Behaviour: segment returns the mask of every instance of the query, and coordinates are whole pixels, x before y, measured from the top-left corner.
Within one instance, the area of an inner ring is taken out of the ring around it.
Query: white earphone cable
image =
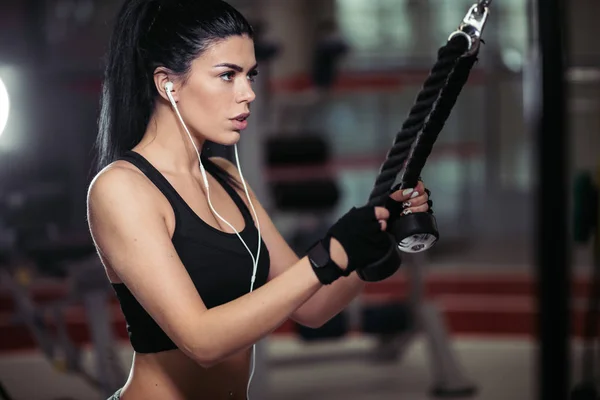
[[[261,246],[261,238],[260,225],[256,211],[251,200],[245,180],[242,173],[238,155],[237,144],[234,147],[237,168],[239,173],[244,190],[250,206],[253,212],[258,233],[258,241],[256,258],[237,230],[216,211],[213,206],[210,197],[210,191],[206,174],[201,158],[200,153],[179,111],[171,92],[172,88],[169,81],[165,87],[166,93],[178,117],[192,144],[197,155],[203,179],[209,206],[214,215],[230,227],[235,233],[249,253],[253,263],[253,270],[250,287],[252,293],[256,277]],[[247,398],[250,399],[249,392],[250,386],[254,375],[256,350],[256,344],[252,345],[251,366],[251,370],[246,393]]]
[[[255,217],[257,227],[258,235],[258,246],[256,258],[258,261],[261,247],[261,236],[260,225],[258,217],[255,209],[249,195],[248,191],[247,186],[243,177],[238,154],[237,145],[234,145],[234,149],[236,160],[237,167],[239,172],[242,183],[251,208]],[[249,391],[252,380],[254,375],[255,369],[256,345],[255,343],[252,347],[251,366],[251,370],[248,383],[246,397],[250,399]],[[257,266],[257,262],[254,265],[254,270],[251,282],[250,292],[252,292],[256,276]]]

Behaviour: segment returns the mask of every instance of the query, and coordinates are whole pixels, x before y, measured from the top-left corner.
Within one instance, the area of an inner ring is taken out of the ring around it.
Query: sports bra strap
[[[181,205],[186,209],[190,210],[189,206],[165,177],[162,173],[155,168],[147,159],[140,154],[134,151],[128,151],[118,159],[129,162],[134,165],[143,172],[154,185],[160,190],[170,203],[176,214],[176,218],[180,218],[177,211]],[[254,220],[246,204],[239,195],[237,191],[221,176],[218,166],[212,161],[201,154],[201,160],[207,172],[221,184],[232,199],[242,214],[246,224],[254,224]]]

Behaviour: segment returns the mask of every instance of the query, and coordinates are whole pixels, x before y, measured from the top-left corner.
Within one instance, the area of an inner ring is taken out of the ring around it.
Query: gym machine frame
[[[534,32],[539,56],[534,65],[539,79],[535,111],[532,112],[537,145],[537,169],[538,177],[536,201],[536,268],[538,292],[538,304],[537,331],[538,345],[536,399],[565,399],[569,398],[570,364],[569,338],[570,326],[570,265],[569,225],[567,221],[568,188],[568,121],[566,107],[567,98],[566,61],[568,42],[566,38],[566,2],[561,0],[535,0],[534,4],[536,28]]]
[[[96,254],[92,252],[89,256],[76,260],[64,260],[60,265],[65,269],[70,288],[65,298],[41,305],[35,302],[30,291],[33,275],[29,268],[13,264],[4,266],[0,264],[0,283],[11,297],[15,306],[14,314],[15,322],[26,326],[32,338],[50,364],[59,372],[79,377],[93,389],[102,395],[108,396],[118,389],[126,379],[127,374],[118,355],[118,350],[111,323],[111,313],[108,301],[110,294],[110,287],[107,283],[102,266]],[[76,303],[81,303],[85,309],[93,352],[93,368],[85,365],[81,348],[70,338],[64,313],[69,306]],[[0,382],[0,400],[12,400],[12,398]],[[51,318],[55,329],[48,323]],[[14,257],[18,261],[22,255]]]
[[[597,347],[599,328],[600,290],[600,200],[599,196],[600,180],[600,163],[598,163],[595,174],[587,172],[582,173],[576,178],[574,188],[574,234],[576,243],[582,245],[589,245],[592,241],[592,267],[588,297],[588,302],[584,320],[581,361],[581,370],[579,380],[570,392],[570,400],[597,400],[600,393],[600,387],[597,367],[598,359]]]

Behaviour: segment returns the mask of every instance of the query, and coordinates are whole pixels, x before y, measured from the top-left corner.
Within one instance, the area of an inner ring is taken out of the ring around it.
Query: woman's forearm
[[[249,347],[269,334],[287,320],[294,311],[314,295],[322,287],[306,256],[284,272],[261,287],[237,299],[220,306],[208,310],[199,317],[195,328],[198,334],[192,342],[187,345],[185,351],[203,366],[208,366],[216,364],[234,354]]]
[[[291,317],[297,322],[307,327],[316,328],[321,326],[344,309],[357,296],[362,292],[365,286],[365,282],[360,279],[356,273],[352,273],[348,277],[339,279],[332,284],[321,288],[307,301],[294,312]]]

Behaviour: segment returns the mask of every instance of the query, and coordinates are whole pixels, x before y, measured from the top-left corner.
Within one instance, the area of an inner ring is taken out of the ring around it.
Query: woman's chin
[[[228,131],[228,132],[218,136],[219,137],[215,138],[215,143],[226,146],[231,146],[237,144],[239,141],[241,136],[240,132],[236,131]]]

